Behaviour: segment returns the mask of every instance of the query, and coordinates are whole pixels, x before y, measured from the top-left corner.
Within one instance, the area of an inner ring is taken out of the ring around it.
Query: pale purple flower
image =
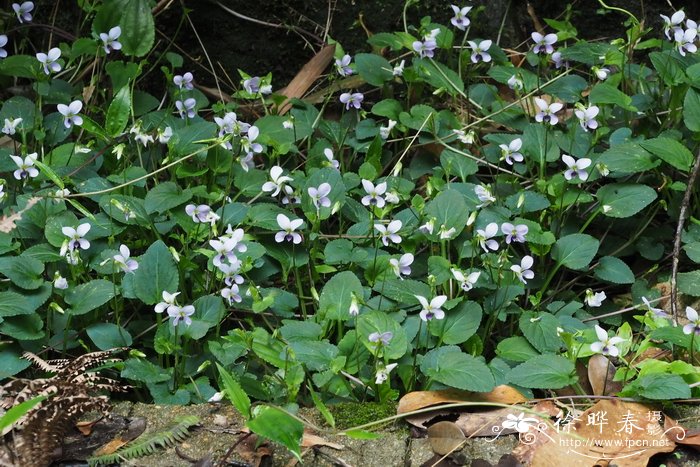
[[[108,33],[100,33],[99,36],[103,43],[103,46],[106,54],[108,54],[113,50],[119,50],[122,48],[122,44],[118,40],[122,32],[120,26],[116,26],[111,28]]]
[[[674,32],[674,38],[675,44],[681,56],[685,56],[687,52],[691,54],[697,52],[697,46],[695,45],[695,41],[698,33],[697,29],[689,29],[685,30],[679,29]]]
[[[172,128],[168,126],[163,130],[161,132],[160,128],[157,132],[157,136],[159,143],[163,144],[167,144],[172,136],[173,132]]]
[[[675,12],[674,12],[670,18],[664,15],[660,15],[664,22],[664,32],[666,36],[669,40],[673,40],[674,35],[677,30],[681,29],[680,25],[684,21],[685,17],[684,11],[680,10]]]
[[[234,284],[241,284],[245,281],[242,275],[240,275],[242,264],[242,262],[236,258],[236,259],[229,264],[223,263],[218,266],[219,270],[224,274],[224,281],[226,285],[230,287]]]
[[[498,145],[501,150],[501,159],[504,159],[509,165],[513,165],[515,161],[516,162],[522,162],[524,159],[523,155],[519,152],[522,146],[522,141],[520,138],[516,138],[507,145],[505,144]]]
[[[251,155],[256,154],[262,152],[263,148],[261,144],[255,142],[255,141],[259,135],[259,131],[258,127],[254,126],[250,126],[247,130],[246,136],[241,137],[240,142],[242,151],[246,153],[246,155]]]
[[[38,157],[37,153],[28,154],[23,160],[20,156],[10,155],[10,158],[14,161],[18,168],[13,173],[14,178],[18,180],[37,177],[39,175],[39,171],[33,166]]]
[[[79,248],[86,250],[90,247],[90,242],[83,237],[88,233],[92,226],[88,223],[84,223],[75,228],[66,226],[62,227],[61,231],[68,239],[67,247],[70,252]]]
[[[337,71],[340,76],[345,77],[349,76],[353,74],[353,70],[349,66],[352,59],[350,55],[346,54],[341,58],[335,59],[335,67]]]
[[[498,250],[499,246],[497,241],[492,238],[498,233],[498,224],[494,222],[487,224],[484,230],[478,229],[476,231],[476,238],[479,244],[483,250],[487,253],[491,250],[495,251]]]
[[[360,310],[358,300],[353,291],[351,297],[351,302],[349,307],[348,312],[350,316],[356,316],[358,315]]]
[[[7,51],[4,48],[8,42],[8,37],[5,35],[0,35],[0,58],[6,58],[8,55]]]
[[[382,196],[386,192],[387,186],[386,182],[379,183],[375,186],[372,182],[368,180],[362,179],[362,183],[364,190],[368,194],[361,199],[361,203],[366,206],[376,206],[379,208],[383,208],[385,205],[385,201]]]
[[[591,165],[592,161],[588,158],[581,158],[577,160],[571,156],[566,154],[562,154],[562,160],[568,168],[565,172],[564,176],[566,180],[571,180],[577,176],[581,181],[586,181],[589,175],[585,169]]]
[[[389,331],[380,333],[376,332],[371,333],[368,337],[369,342],[373,343],[380,344],[380,343],[385,346],[388,346],[390,342],[393,337],[393,333]]]
[[[67,128],[71,128],[73,124],[80,126],[82,125],[83,121],[82,117],[78,115],[82,109],[83,105],[80,100],[74,100],[69,105],[61,104],[57,104],[57,109],[60,114],[64,116],[64,126]]]
[[[61,65],[57,61],[61,55],[61,50],[56,47],[49,50],[48,53],[37,53],[36,56],[37,60],[43,65],[44,74],[49,75],[52,71],[57,72],[61,70]]]
[[[278,195],[282,189],[286,182],[294,181],[291,177],[282,175],[283,171],[282,167],[278,166],[273,166],[270,170],[270,176],[271,180],[264,183],[261,188],[263,192],[271,192],[270,196],[274,197]]]
[[[187,305],[182,307],[174,305],[167,308],[167,313],[172,320],[172,324],[175,328],[181,320],[187,326],[191,325],[192,321],[191,317],[195,312],[195,308],[191,305]]]
[[[454,278],[460,283],[460,287],[466,292],[470,291],[472,289],[479,278],[481,273],[480,271],[473,272],[465,276],[463,272],[459,270],[455,269],[451,269]]]
[[[518,279],[524,284],[528,284],[527,283],[526,279],[529,280],[534,278],[534,272],[530,269],[533,265],[534,261],[532,257],[526,254],[521,260],[520,265],[512,265],[510,268],[515,274]]]
[[[592,105],[586,108],[582,106],[574,111],[575,115],[579,119],[580,125],[586,132],[589,129],[595,130],[598,126],[598,121],[594,118],[599,114],[600,108],[594,105]]]
[[[501,225],[501,230],[506,236],[505,240],[508,245],[513,241],[521,243],[525,243],[525,236],[528,232],[528,226],[523,224],[516,225],[506,222]]]
[[[543,52],[547,54],[552,54],[554,51],[553,44],[557,43],[557,35],[553,33],[543,35],[537,32],[532,32],[531,37],[535,44],[533,51],[536,54]]]
[[[617,336],[609,337],[607,331],[602,328],[598,325],[595,325],[595,331],[599,341],[593,343],[590,347],[591,351],[596,353],[600,353],[605,356],[609,355],[613,357],[619,356],[619,350],[616,345],[625,341],[626,340]]]
[[[157,303],[154,309],[156,313],[162,313],[168,309],[176,307],[176,297],[181,293],[176,291],[172,294],[166,291],[162,291],[162,302]]]
[[[419,231],[425,235],[432,235],[435,227],[435,223],[436,219],[432,217],[424,224],[419,227],[418,230]]]
[[[398,364],[396,363],[392,363],[387,365],[383,368],[381,368],[376,372],[375,377],[375,384],[378,385],[382,384],[388,380],[389,374]]]
[[[192,220],[196,223],[203,222],[209,222],[210,220],[211,207],[203,204],[201,205],[188,204],[185,208],[187,215],[191,216]]]
[[[193,98],[188,98],[184,100],[184,102],[180,100],[176,100],[175,105],[181,118],[183,119],[190,118],[194,118],[196,114],[196,109],[195,111],[196,104],[196,100]]]
[[[590,307],[601,307],[603,302],[607,297],[604,291],[594,293],[590,288],[586,290],[585,300],[586,304]]]
[[[272,91],[272,87],[268,84],[264,84],[260,77],[255,76],[244,80],[243,86],[246,91],[251,94],[270,94]]]
[[[610,72],[610,68],[600,67],[595,67],[595,66],[591,68],[593,72],[600,81],[602,81],[606,80]]]
[[[236,240],[226,237],[221,239],[213,239],[209,240],[209,244],[217,254],[213,257],[213,265],[219,268],[225,259],[231,263],[238,261],[234,253],[234,249],[236,245]]]
[[[447,300],[447,295],[440,295],[433,298],[430,302],[424,297],[415,295],[416,298],[422,306],[422,311],[418,314],[423,321],[427,322],[434,318],[435,319],[440,320],[444,318],[445,314],[441,308]]]
[[[472,63],[477,63],[481,61],[486,62],[490,62],[492,59],[491,55],[487,52],[492,44],[492,40],[485,40],[478,43],[474,41],[467,41],[472,50],[471,59]]]
[[[253,153],[249,153],[244,156],[239,156],[238,160],[241,166],[245,172],[247,172],[251,169],[255,167],[254,155]]]
[[[464,32],[470,24],[470,20],[467,16],[470,11],[473,8],[469,6],[461,8],[455,5],[450,5],[454,13],[454,17],[451,18],[451,24],[460,30]]]
[[[34,7],[34,3],[30,1],[26,1],[20,4],[16,3],[12,3],[12,7],[20,23],[28,22],[32,22],[32,17],[31,12]]]
[[[294,231],[304,223],[302,219],[291,220],[285,215],[281,213],[277,215],[277,223],[281,230],[275,234],[275,240],[278,244],[284,241],[295,243],[293,244],[298,244],[302,242],[302,236],[297,232]]]
[[[340,165],[339,161],[334,159],[334,155],[332,149],[328,148],[324,148],[324,155],[327,160],[329,165],[335,169],[338,170]]]
[[[554,64],[556,69],[558,69],[562,67],[568,67],[569,65],[568,61],[563,60],[561,52],[557,51],[553,53],[552,52],[551,59]]]
[[[284,195],[281,202],[285,205],[290,204],[301,204],[301,198],[299,193],[289,185],[285,185],[283,188]]]
[[[4,125],[1,131],[5,134],[10,135],[15,135],[17,126],[24,120],[21,118],[12,119],[4,118]]]
[[[656,317],[663,318],[668,318],[670,314],[666,313],[663,309],[653,307],[650,302],[646,297],[641,297],[642,301],[649,311],[651,311]]]
[[[381,240],[384,246],[388,246],[388,242],[390,241],[396,244],[401,243],[402,239],[397,233],[402,227],[402,222],[399,220],[392,220],[388,225],[378,224],[374,224],[374,228],[379,231]]]
[[[700,318],[697,312],[693,307],[687,306],[685,312],[686,310],[686,316],[690,323],[685,325],[683,329],[684,334],[691,334],[700,335]]]
[[[62,276],[61,275],[57,270],[54,276],[53,287],[57,289],[64,290],[68,288],[69,286],[67,279]]]
[[[122,271],[126,273],[133,273],[139,266],[137,261],[130,258],[130,250],[126,245],[122,244],[119,249],[120,253],[113,256],[113,259],[116,265],[119,266]]]
[[[424,41],[414,41],[412,45],[414,51],[418,52],[420,58],[433,58],[435,49],[437,48],[437,44],[435,40],[426,38]]]
[[[317,187],[319,188],[311,187],[308,188],[308,193],[311,198],[312,202],[318,211],[321,207],[330,207],[331,202],[328,196],[331,191],[331,184],[323,182]]]
[[[141,131],[141,128],[139,122],[130,129],[129,134],[135,134],[134,139],[145,147],[150,143],[154,143],[154,138],[150,135]]]
[[[693,29],[699,32],[700,34],[700,25],[695,21],[688,19],[686,21],[686,25],[687,29]]]
[[[399,259],[391,258],[389,261],[393,271],[398,278],[402,279],[405,274],[407,276],[411,274],[411,269],[410,267],[414,260],[414,255],[410,253],[404,253]]]
[[[242,253],[247,251],[247,246],[242,242],[245,234],[242,228],[233,229],[229,223],[225,232],[219,239],[223,241],[227,239],[233,240],[233,248],[237,251]]]
[[[361,109],[361,104],[364,98],[363,94],[358,92],[359,93],[342,93],[339,99],[341,103],[345,104],[346,111],[353,107],[356,109]]]
[[[521,78],[515,75],[513,75],[508,79],[507,84],[510,89],[511,89],[519,91],[523,89],[524,88],[524,84]]]
[[[193,81],[193,76],[191,72],[187,72],[182,75],[176,75],[173,77],[173,81],[176,86],[182,90],[183,88],[187,90],[191,90],[194,88]]]
[[[490,189],[487,187],[482,185],[478,185],[474,187],[474,192],[481,203],[475,207],[480,208],[486,206],[496,201],[496,198],[492,195]]]
[[[543,122],[553,126],[557,124],[559,120],[555,114],[563,109],[563,104],[556,102],[549,104],[543,99],[539,98],[535,98],[535,102],[540,111],[535,115],[535,120],[540,123]]]
[[[221,291],[221,296],[228,301],[229,305],[233,305],[233,301],[239,303],[242,301],[242,297],[240,296],[239,289],[238,285],[233,284],[228,288],[223,288]]]

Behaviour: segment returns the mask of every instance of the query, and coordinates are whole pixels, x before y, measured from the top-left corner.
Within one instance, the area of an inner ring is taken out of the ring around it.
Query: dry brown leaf
[[[663,452],[672,452],[675,448],[675,443],[667,437],[658,421],[652,418],[653,409],[642,404],[626,402],[616,399],[608,399],[600,401],[584,412],[578,420],[572,420],[569,432],[564,428],[557,430],[551,423],[541,424],[536,428],[531,426],[527,432],[520,435],[521,443],[513,452],[519,461],[532,467],[582,467],[615,465],[619,467],[638,467],[647,465],[650,456]]]
[[[89,436],[92,432],[95,424],[101,420],[102,419],[95,419],[97,420],[87,421],[83,421],[76,423],[76,427],[80,433],[84,435],[85,436]]]
[[[697,450],[700,450],[700,430],[697,429],[693,430],[687,430],[675,420],[665,415],[664,416],[664,429],[668,438],[675,443],[689,446]]]
[[[8,216],[0,217],[0,232],[9,233],[16,227],[15,222],[16,222],[22,219],[22,214],[28,210],[43,198],[37,197],[31,197],[27,202],[25,207],[21,210]]]
[[[264,459],[269,458],[272,454],[267,441],[262,442],[258,445],[259,440],[258,435],[247,433],[240,436],[238,443],[235,448],[235,452],[246,462],[255,466],[258,467],[262,464]]]
[[[493,410],[462,413],[455,422],[467,437],[493,437],[498,432],[504,435],[515,433],[515,429],[502,429],[502,422],[507,419],[508,415],[517,415],[521,413],[522,409],[512,408],[499,408]],[[496,427],[496,432],[493,428]]]
[[[397,410],[398,415],[435,405],[441,404],[467,402],[489,402],[505,404],[514,404],[526,402],[528,400],[518,390],[506,385],[502,385],[495,388],[490,392],[486,393],[477,393],[453,389],[434,391],[417,391],[406,394],[400,399]]]
[[[451,453],[460,448],[463,444],[466,438],[460,427],[455,423],[447,421],[441,421],[429,427],[427,431],[428,438],[432,449],[435,453],[443,456]]]
[[[303,97],[313,84],[323,73],[326,68],[331,62],[333,58],[335,50],[335,44],[323,47],[312,59],[307,62],[292,80],[287,87],[279,93],[289,98],[281,104],[278,114],[283,116],[291,107],[290,99],[299,98]]]
[[[614,365],[610,362],[608,358],[600,354],[596,354],[591,357],[588,364],[588,379],[593,391],[593,395],[612,395],[622,390],[622,384],[613,380],[616,371]]]
[[[301,447],[308,448],[318,446],[324,446],[332,448],[332,449],[341,450],[345,448],[343,445],[336,443],[331,442],[317,435],[305,430],[302,438]]]

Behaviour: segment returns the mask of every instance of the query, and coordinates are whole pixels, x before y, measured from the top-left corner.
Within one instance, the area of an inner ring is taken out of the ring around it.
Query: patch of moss
[[[344,402],[327,406],[335,420],[337,429],[348,429],[396,415],[396,402],[390,402],[380,403],[378,402]]]

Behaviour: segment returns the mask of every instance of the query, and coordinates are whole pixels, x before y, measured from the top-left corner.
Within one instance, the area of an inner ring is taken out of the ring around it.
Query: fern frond
[[[185,416],[176,419],[177,424],[165,431],[154,434],[149,438],[143,441],[121,449],[111,454],[93,457],[87,460],[90,466],[107,465],[120,462],[126,459],[133,459],[154,453],[157,449],[169,447],[177,443],[182,441],[189,436],[189,429],[193,426],[199,424],[199,418],[195,416]]]

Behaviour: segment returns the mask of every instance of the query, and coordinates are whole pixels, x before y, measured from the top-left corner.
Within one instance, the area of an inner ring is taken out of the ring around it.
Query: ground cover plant
[[[695,181],[700,120],[700,63],[696,54],[698,25],[681,11],[669,13],[662,28],[648,26],[628,13],[622,37],[606,42],[581,41],[568,18],[546,21],[546,30],[533,31],[529,43],[508,47],[491,38],[470,35],[470,22],[484,12],[455,4],[450,24],[436,24],[428,17],[399,31],[371,34],[366,50],[349,52],[329,38],[336,54],[320,82],[320,100],[286,99],[272,77],[226,70],[241,77],[216,83],[232,92],[204,93],[178,53],[155,48],[154,2],[143,0],[81,1],[80,34],[48,34],[39,42],[30,39],[28,25],[36,21],[32,1],[4,12],[0,48],[0,77],[5,91],[0,113],[3,137],[0,149],[0,335],[0,377],[9,378],[30,370],[22,351],[58,357],[128,346],[130,355],[112,365],[133,388],[132,397],[164,404],[185,404],[230,398],[256,429],[264,431],[272,419],[297,434],[301,425],[276,406],[294,413],[297,407],[344,401],[391,401],[412,390],[454,388],[484,393],[508,383],[527,396],[566,388],[584,395],[576,369],[598,353],[608,358],[621,395],[656,400],[697,397],[700,322],[694,298],[700,296],[700,205]],[[142,84],[146,75],[166,83],[164,95],[152,95]],[[251,406],[251,399],[272,404]]]

